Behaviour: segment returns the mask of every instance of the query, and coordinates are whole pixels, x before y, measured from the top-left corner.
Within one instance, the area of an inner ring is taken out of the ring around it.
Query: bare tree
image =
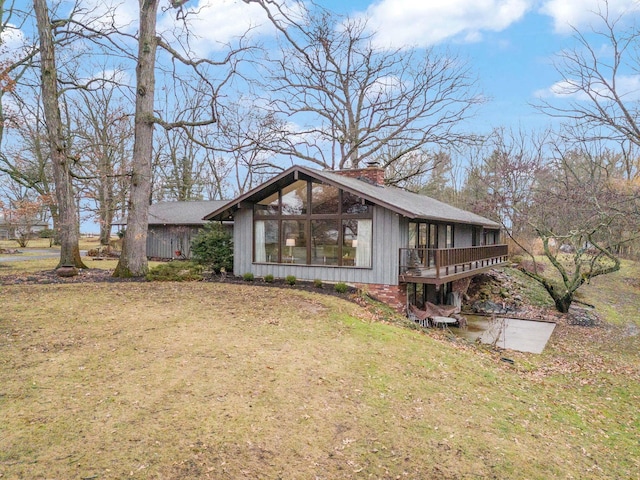
[[[134,127],[135,133],[131,174],[131,183],[126,232],[124,237],[122,253],[113,275],[119,277],[143,276],[147,270],[146,243],[147,234],[149,201],[151,190],[154,116],[155,67],[157,45],[156,26],[159,0],[139,0],[140,13],[137,62],[136,71],[136,94]]]
[[[49,158],[49,150],[47,136],[39,94],[34,91],[34,98],[30,99],[26,98],[23,91],[21,95],[11,91],[11,97],[15,112],[6,118],[5,124],[11,132],[12,141],[3,150],[0,160],[0,171],[6,175],[9,182],[15,186],[25,190],[12,198],[22,198],[26,192],[32,192],[34,196],[41,198],[48,209],[52,218],[54,231],[59,231],[58,224],[58,210],[54,192],[52,168]]]
[[[98,221],[100,230],[100,244],[109,245],[114,215],[124,207],[120,204],[122,198],[128,190],[128,169],[131,152],[130,146],[132,137],[131,117],[125,108],[117,91],[110,81],[97,82],[94,88],[80,90],[75,100],[71,101],[71,110],[69,114],[72,118],[73,134],[76,138],[74,145],[77,159],[75,174],[81,186],[83,197],[95,204],[94,214]]]
[[[235,75],[240,52],[246,51],[241,38],[236,49],[229,46],[229,50],[220,62],[202,58],[192,58],[188,40],[179,46],[185,53],[173,47],[156,33],[156,25],[159,0],[139,0],[139,31],[137,36],[138,50],[136,61],[136,89],[135,134],[131,174],[131,185],[127,213],[127,224],[123,244],[122,254],[113,275],[119,277],[143,276],[147,271],[146,243],[148,223],[148,211],[152,188],[153,132],[155,124],[167,130],[180,129],[191,140],[197,143],[198,139],[191,132],[194,127],[207,127],[217,121],[216,107],[220,89],[228,83]],[[172,121],[159,117],[154,110],[155,77],[156,69],[156,53],[159,47],[170,56],[173,71],[168,72],[174,82],[196,83],[207,87],[206,94],[200,89],[201,101],[199,108],[208,113],[199,115],[195,120],[190,109],[178,111],[177,117]],[[171,8],[178,8],[178,18],[185,20],[187,15],[182,9],[187,0],[171,1]],[[207,67],[224,68],[225,74],[214,80]],[[178,64],[191,69],[192,77],[176,70]]]
[[[244,100],[232,103],[222,107],[218,128],[211,136],[210,146],[215,154],[214,158],[223,159],[228,166],[229,185],[234,195],[243,193],[253,188],[261,182],[286,168],[275,156],[273,152],[283,137],[282,132],[286,129],[283,121],[277,119],[272,112],[265,112]]]
[[[419,151],[426,146],[442,148],[474,138],[460,130],[460,123],[472,114],[473,107],[482,102],[476,91],[475,79],[467,65],[460,58],[431,49],[423,51],[409,49],[385,50],[374,46],[372,34],[368,32],[366,20],[342,18],[313,4],[310,12],[299,2],[297,11],[304,11],[303,18],[298,18],[281,2],[269,0],[243,0],[261,6],[272,23],[282,35],[284,46],[279,57],[270,59],[268,66],[268,85],[272,93],[267,104],[274,114],[290,123],[276,152],[293,157],[330,169],[358,168],[365,159],[374,159],[388,166],[410,153]]]
[[[614,272],[620,269],[620,261],[617,255],[618,248],[625,240],[620,237],[617,228],[625,218],[615,207],[620,201],[607,186],[607,176],[602,170],[594,169],[593,165],[601,162],[589,157],[589,152],[557,150],[555,159],[548,170],[538,180],[535,190],[535,207],[529,210],[529,223],[542,242],[543,253],[553,268],[551,275],[546,272],[536,257],[535,250],[516,240],[530,260],[524,263],[523,272],[542,285],[552,298],[558,311],[567,312],[573,301],[577,290],[594,277]]]
[[[78,245],[79,235],[77,209],[71,175],[71,157],[63,127],[59,104],[58,78],[52,30],[53,26],[49,17],[49,11],[45,0],[34,0],[34,5],[40,42],[40,62],[42,97],[45,119],[47,127],[49,150],[52,164],[56,198],[59,211],[59,219],[58,223],[61,252],[58,266],[72,265],[76,267],[86,268],[81,259]]]
[[[575,47],[563,50],[558,56],[555,67],[562,79],[554,87],[554,93],[559,97],[558,101],[542,101],[537,108],[552,116],[567,120],[581,128],[583,138],[588,140],[611,139],[620,144],[626,140],[640,147],[639,104],[640,100],[636,88],[630,82],[640,69],[640,57],[638,57],[637,45],[640,40],[640,31],[635,23],[629,23],[625,14],[615,15],[609,11],[609,4],[606,0],[599,3],[598,11],[593,12],[600,25],[582,31],[574,28]]]
[[[493,218],[500,222],[511,235],[517,238],[529,234],[528,217],[533,201],[533,187],[538,174],[545,165],[545,148],[548,132],[538,134],[509,130],[502,128],[494,131],[481,146],[479,153],[470,158],[467,174],[467,180],[464,194],[466,206],[477,213]]]

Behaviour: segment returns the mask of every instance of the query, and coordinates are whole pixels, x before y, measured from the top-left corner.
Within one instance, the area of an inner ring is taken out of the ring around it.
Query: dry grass
[[[0,461],[1,478],[151,478],[155,479],[218,478],[302,479],[313,478],[505,478],[554,479],[638,478],[640,452],[638,336],[618,336],[623,330],[562,326],[544,356],[513,354],[515,366],[500,361],[500,356],[452,341],[443,335],[423,333],[372,320],[359,306],[340,299],[286,289],[227,284],[121,283],[111,284],[4,286],[0,292]],[[623,341],[626,346],[619,355],[602,355]]]

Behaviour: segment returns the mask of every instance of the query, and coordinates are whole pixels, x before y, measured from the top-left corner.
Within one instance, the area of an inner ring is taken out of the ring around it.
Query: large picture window
[[[258,263],[284,263],[371,268],[373,236],[372,207],[360,197],[330,185],[299,180],[262,199],[254,206],[254,261]]]

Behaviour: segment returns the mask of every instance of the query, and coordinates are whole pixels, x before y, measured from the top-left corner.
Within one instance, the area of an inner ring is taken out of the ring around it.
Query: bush
[[[146,276],[147,281],[195,281],[202,280],[202,266],[191,262],[174,261],[170,262],[164,263],[150,269]]]
[[[318,279],[314,279],[313,284],[314,282],[314,287],[319,288],[319,289],[323,288],[323,284],[322,280]]]
[[[243,280],[247,282],[253,282],[255,277],[254,278],[254,274],[250,272],[243,274]]]
[[[297,280],[295,276],[293,275],[287,275],[285,279],[286,283],[290,285],[295,285]]]
[[[194,261],[199,264],[204,265],[218,273],[223,269],[228,272],[231,272],[233,268],[233,241],[231,235],[221,224],[211,223],[206,225],[196,236],[191,243],[191,255]]]
[[[49,239],[49,247],[52,247],[55,237],[55,230],[49,228],[45,228],[39,232],[39,238],[48,239]]]
[[[334,288],[337,293],[345,293],[348,291],[348,287],[345,283],[341,282],[336,284],[335,284]]]
[[[267,274],[266,276],[265,274],[264,281],[267,283],[272,283],[274,280],[274,276],[271,274]]]

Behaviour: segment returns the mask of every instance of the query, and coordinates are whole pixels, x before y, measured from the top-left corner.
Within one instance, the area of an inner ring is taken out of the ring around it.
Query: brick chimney
[[[351,178],[355,178],[362,181],[375,185],[384,186],[385,180],[385,169],[379,166],[378,162],[373,161],[371,162],[367,162],[367,168],[351,169],[335,171],[335,173]]]

